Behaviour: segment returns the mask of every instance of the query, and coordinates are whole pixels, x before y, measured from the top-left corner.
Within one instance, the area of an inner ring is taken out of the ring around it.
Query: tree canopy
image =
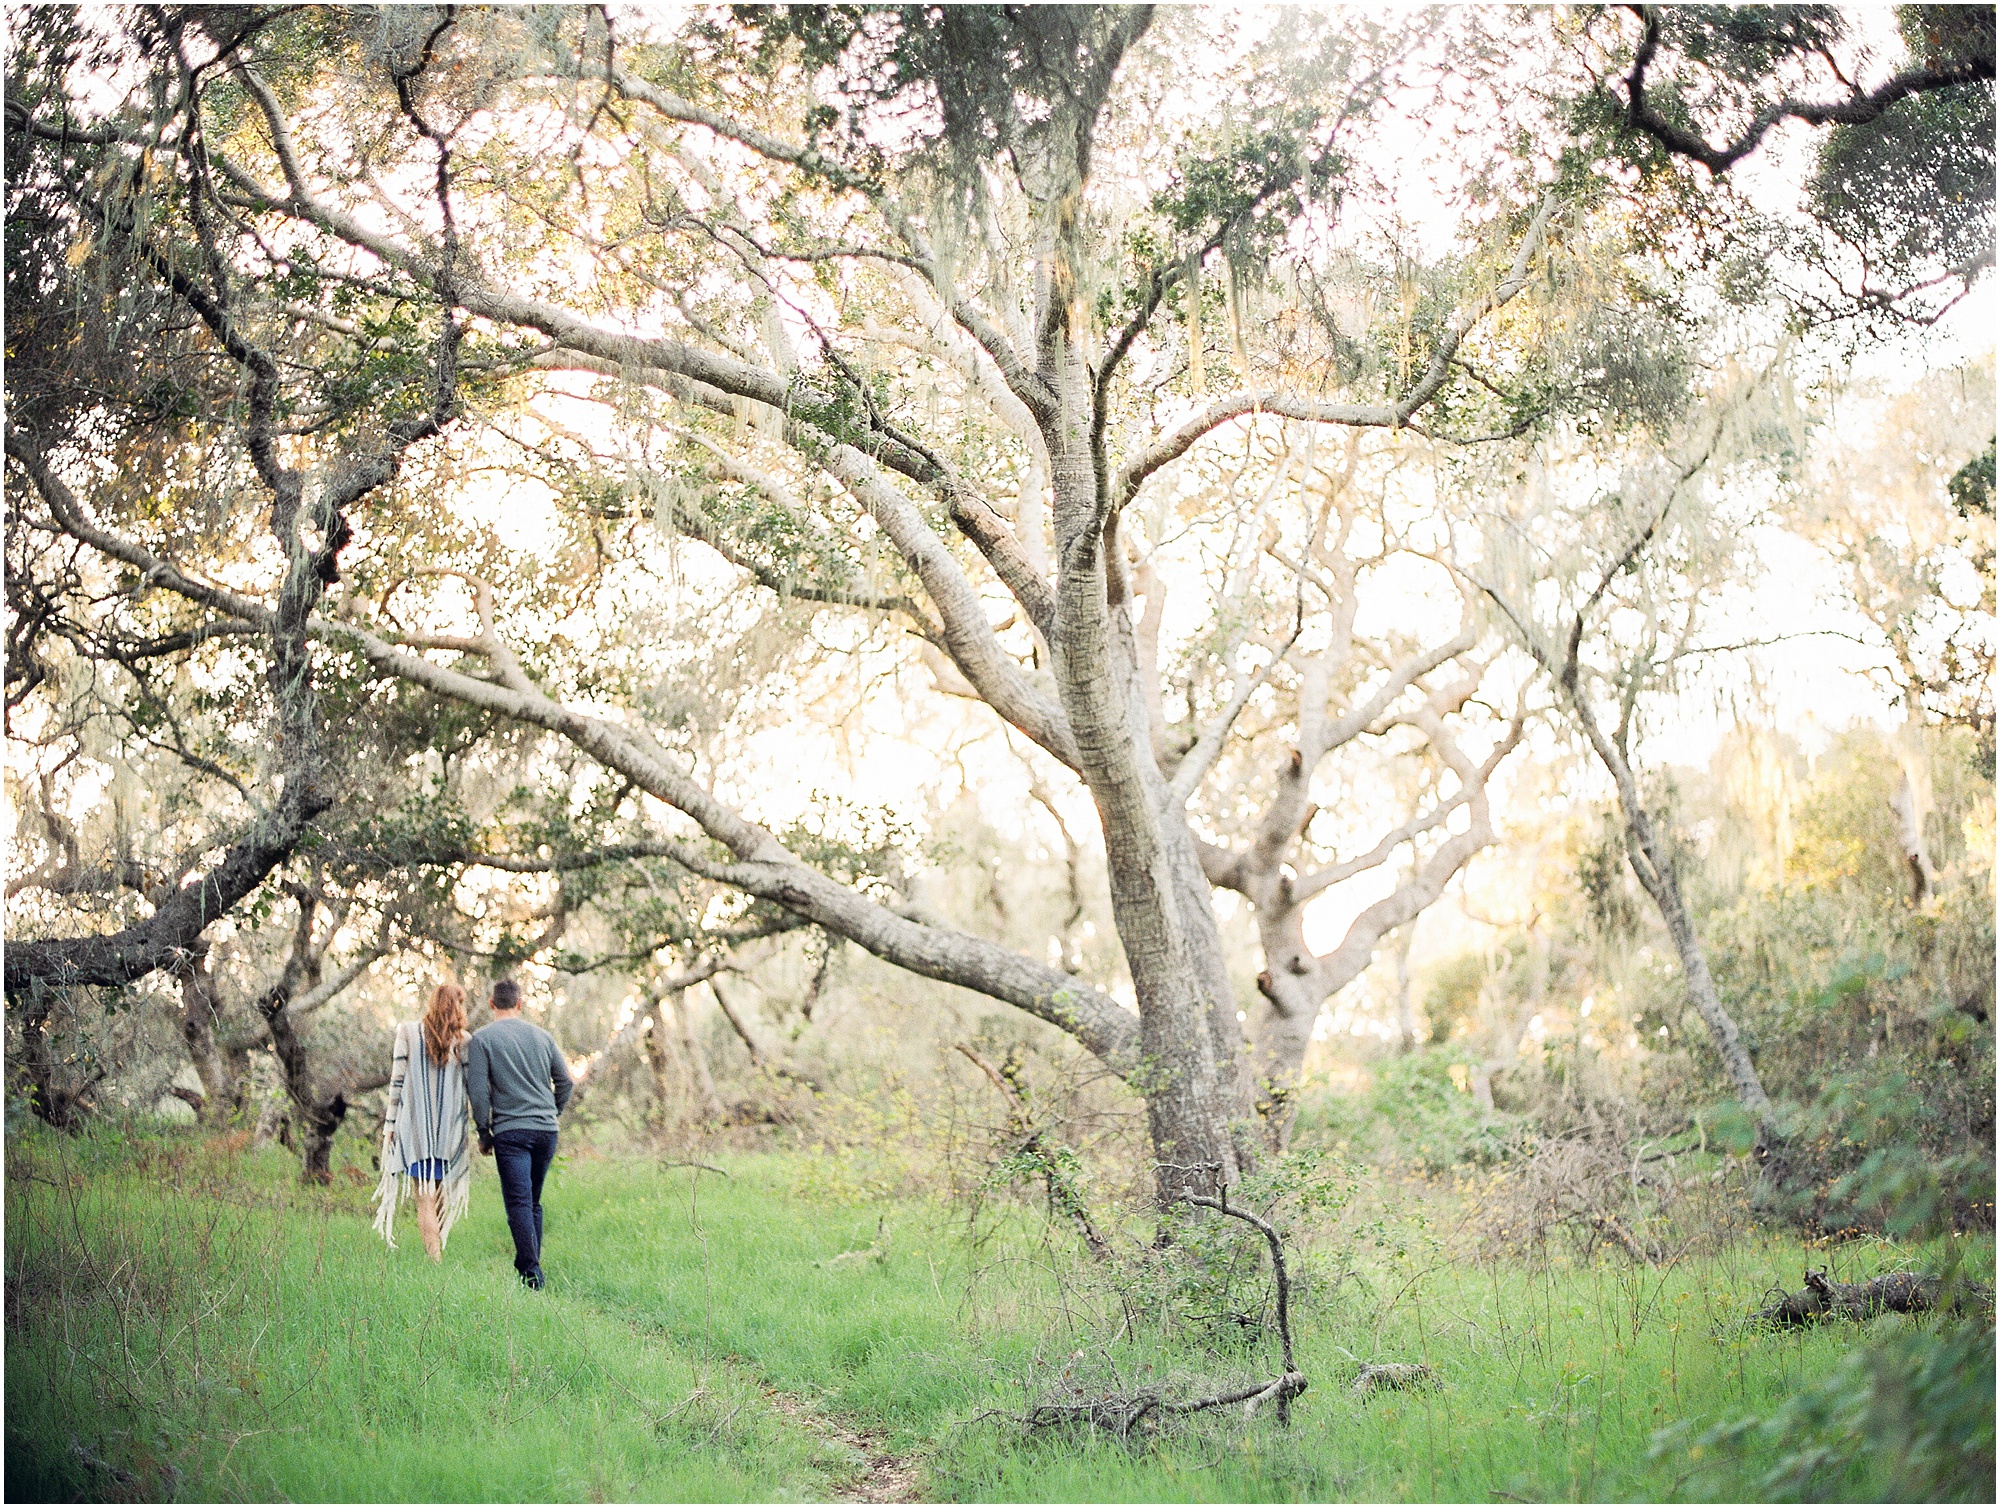
[[[1933,316],[1991,263],[1992,13],[1909,7],[1895,72],[1865,83],[1833,10],[1557,12],[1505,37],[1464,16],[1442,53],[1427,19],[1377,25],[1304,10],[1258,18],[1190,65],[1201,16],[1146,7],[738,7],[669,20],[602,7],[38,11],[21,25],[8,76],[8,711],[29,741],[143,741],[219,793],[189,805],[168,877],[54,864],[63,817],[48,794],[49,908],[10,925],[9,999],[198,968],[207,927],[273,887],[296,887],[298,973],[327,952],[313,919],[358,906],[403,937],[458,937],[436,879],[479,867],[552,885],[542,955],[591,907],[600,956],[692,967],[745,940],[805,928],[1061,1028],[1145,1097],[1164,1199],[1233,1181],[1286,1136],[1288,1097],[1319,1011],[1495,837],[1488,790],[1552,699],[1453,552],[1463,532],[1426,468],[1552,434],[1664,446],[1707,399],[1727,330],[1672,249],[1700,241],[1719,262],[1782,251],[1817,280],[1798,321]],[[834,789],[790,813],[769,792],[869,700],[1002,739],[1018,805],[1098,827],[1118,959],[1093,973],[1070,946],[1022,950],[926,903],[914,847]],[[1397,119],[1414,107],[1462,120],[1445,223],[1414,229],[1396,217]],[[1802,214],[1751,213],[1727,182],[1789,122],[1820,132]],[[1306,902],[1360,875],[1383,883],[1332,945],[1307,943]],[[1233,983],[1216,892],[1240,894],[1257,928],[1255,994]],[[1502,138],[1463,105],[1527,76]],[[259,1008],[283,1054],[284,1004]]]

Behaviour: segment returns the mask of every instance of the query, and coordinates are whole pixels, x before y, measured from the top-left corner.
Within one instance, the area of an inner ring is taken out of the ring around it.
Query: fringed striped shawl
[[[442,1235],[447,1238],[454,1223],[468,1209],[471,1166],[468,1102],[464,1079],[462,1044],[441,1067],[431,1061],[424,1047],[421,1023],[412,1021],[400,1024],[396,1031],[381,1179],[374,1199],[380,1207],[373,1226],[394,1250],[393,1222],[396,1205],[412,1193],[413,1171],[434,1172],[436,1161],[446,1164],[439,1215]]]

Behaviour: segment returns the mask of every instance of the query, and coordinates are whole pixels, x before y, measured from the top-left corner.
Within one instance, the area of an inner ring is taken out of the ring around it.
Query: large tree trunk
[[[1656,905],[1681,963],[1688,997],[1702,1019],[1742,1107],[1758,1122],[1757,1155],[1769,1172],[1779,1172],[1780,1139],[1773,1124],[1771,1103],[1737,1026],[1720,999],[1668,853],[1660,841],[1621,746],[1605,736],[1591,709],[1570,685],[1565,686],[1573,713],[1616,784],[1626,825],[1627,857],[1633,872]]]
[[[1286,1146],[1293,1110],[1292,1099],[1326,991],[1303,935],[1303,908],[1284,901],[1279,884],[1271,886],[1269,904],[1257,906],[1256,915],[1262,954],[1267,966],[1256,979],[1262,1002],[1254,1030],[1253,1064],[1260,1090],[1259,1102],[1267,1143],[1275,1151]]]
[[[727,1117],[727,1109],[717,1089],[708,1060],[683,992],[678,991],[661,999],[660,1010],[673,1012],[678,1025],[681,1045],[689,1063],[699,1119],[707,1121],[719,1121]]]
[[[672,1101],[668,1063],[669,1043],[666,1016],[669,1002],[663,997],[655,1003],[650,1025],[642,1036],[642,1044],[654,1091],[654,1102],[648,1119],[658,1126],[665,1126],[672,1118],[670,1112]]]
[[[288,1109],[289,1100],[280,1094],[266,1102],[258,1116],[253,1136],[253,1146],[264,1147],[275,1141],[289,1148],[293,1147],[290,1127],[291,1119]]]
[[[1703,1021],[1742,1106],[1760,1122],[1760,1154],[1769,1150],[1771,1105],[1737,1027],[1721,1000],[1681,893],[1677,875],[1656,839],[1648,812],[1636,803],[1626,812],[1629,849],[1634,859],[1633,870],[1655,903],[1681,962],[1688,997]]]
[[[236,1107],[238,1097],[235,1082],[214,1035],[219,1012],[205,944],[187,954],[173,969],[180,986],[181,1003],[178,1023],[182,1040],[203,1089],[203,1101],[196,1111],[202,1123],[214,1126],[226,1124]]]
[[[1403,1054],[1413,1053],[1418,1045],[1410,961],[1410,953],[1414,937],[1414,925],[1401,929],[1393,951],[1396,986],[1396,1021],[1398,1033],[1398,1051]]]
[[[1186,941],[1207,1006],[1207,1022],[1218,1074],[1218,1092],[1225,1106],[1239,1170],[1246,1173],[1255,1167],[1262,1149],[1257,1127],[1259,1100],[1244,1024],[1237,1019],[1237,1006],[1229,976],[1227,955],[1214,909],[1213,888],[1205,874],[1195,840],[1182,809],[1170,806],[1163,814],[1162,823],[1175,876],[1177,904],[1186,923]]]
[[[292,1107],[292,1120],[301,1136],[303,1160],[301,1182],[330,1183],[330,1151],[332,1140],[348,1109],[344,1093],[323,1094],[316,1084],[307,1047],[290,1015],[288,987],[280,984],[258,1003],[270,1032],[286,1095]],[[310,937],[310,909],[302,909],[303,932]]]
[[[228,1081],[232,1087],[228,1118],[240,1121],[249,1115],[254,1103],[254,1091],[250,1073],[250,1046],[233,1041],[223,1049],[223,1060]]]
[[[299,1118],[303,1135],[301,1181],[326,1185],[331,1182],[330,1155],[335,1136],[346,1120],[355,1096],[387,1086],[389,1075],[384,1069],[358,1073],[350,1073],[341,1087],[312,1104],[299,1106]]]
[[[56,1046],[63,1027],[55,1019],[58,1006],[68,1007],[67,993],[61,989],[44,986],[23,993],[26,1002],[18,1061],[10,1065],[10,1077],[25,1081],[29,1108],[52,1128],[66,1132],[77,1132],[96,1107],[89,1095],[106,1073],[102,1066],[82,1077],[71,1069]]]
[[[1895,745],[1900,776],[1888,802],[1897,820],[1900,845],[1911,873],[1912,905],[1922,906],[1936,889],[1936,875],[1925,837],[1925,825],[1933,804],[1929,762],[1920,707],[1913,704],[1906,710],[1906,720]]]
[[[1192,947],[1180,875],[1162,827],[1168,792],[1151,749],[1125,582],[1114,529],[1099,508],[1099,458],[1092,454],[1088,383],[1079,354],[1061,340],[1057,366],[1063,399],[1044,431],[1054,468],[1058,587],[1051,649],[1059,694],[1077,746],[1080,771],[1095,801],[1105,844],[1112,910],[1139,1008],[1143,1067],[1129,1078],[1145,1097],[1162,1204],[1236,1183],[1241,1167],[1230,1128],[1233,1107],[1219,1063],[1210,1012],[1228,1005],[1209,998],[1217,970]]]
[[[337,1092],[327,1100],[309,1107],[302,1107],[303,1155],[301,1181],[325,1185],[331,1183],[330,1154],[335,1135],[344,1121],[349,1107],[345,1094]]]
[[[183,1039],[203,1088],[203,1104],[199,1114],[205,1124],[224,1125],[231,1115],[236,1098],[222,1055],[217,1051],[211,1024],[207,1020],[184,1018],[182,1022]]]

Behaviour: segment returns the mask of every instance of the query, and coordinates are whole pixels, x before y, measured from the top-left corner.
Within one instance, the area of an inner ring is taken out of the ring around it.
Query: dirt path
[[[888,1431],[853,1427],[823,1413],[806,1400],[771,1388],[765,1394],[779,1411],[819,1437],[846,1447],[856,1455],[863,1468],[860,1474],[834,1491],[834,1501],[865,1503],[902,1503],[916,1501],[918,1458],[915,1452],[899,1456],[886,1450]]]
[[[853,1425],[825,1412],[807,1398],[772,1387],[761,1379],[754,1361],[738,1354],[725,1354],[720,1362],[754,1383],[779,1413],[821,1440],[851,1453],[860,1473],[834,1489],[830,1501],[861,1503],[905,1503],[918,1501],[917,1480],[922,1454],[914,1451],[898,1455],[887,1450],[888,1430]],[[652,1337],[672,1335],[662,1327],[643,1327],[628,1314],[623,1322]]]

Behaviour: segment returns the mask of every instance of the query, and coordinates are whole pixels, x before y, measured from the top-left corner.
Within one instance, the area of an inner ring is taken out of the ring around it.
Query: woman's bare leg
[[[414,1187],[414,1199],[416,1219],[424,1246],[433,1263],[441,1262],[442,1242],[440,1223],[440,1206],[441,1184],[418,1179]]]

